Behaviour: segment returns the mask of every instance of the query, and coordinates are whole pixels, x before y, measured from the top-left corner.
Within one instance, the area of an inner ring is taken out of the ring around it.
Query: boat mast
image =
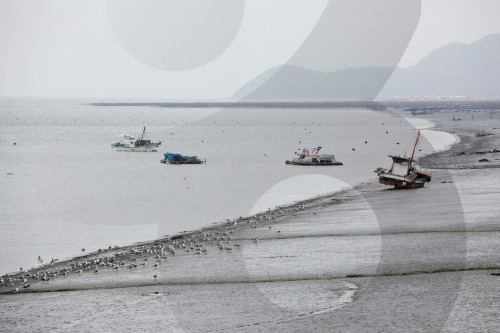
[[[140,141],[142,142],[145,132],[145,126],[144,126],[141,136]]]
[[[418,130],[417,135],[414,146],[411,158],[412,162],[413,161],[416,148],[418,144],[420,135],[420,130]]]

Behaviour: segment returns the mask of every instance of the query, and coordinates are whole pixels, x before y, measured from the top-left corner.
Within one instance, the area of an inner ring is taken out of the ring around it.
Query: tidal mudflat
[[[420,190],[397,190],[378,184],[376,179],[336,193],[272,209],[255,215],[233,219],[199,229],[129,246],[107,248],[62,262],[3,277],[0,300],[0,327],[8,332],[59,331],[145,332],[158,331],[187,332],[452,332],[479,332],[499,330],[500,268],[500,210],[497,204],[500,155],[494,151],[499,148],[499,119],[475,116],[474,121],[455,121],[451,110],[425,116],[442,129],[460,136],[461,141],[450,149],[423,157],[419,163],[433,173],[433,181]]]

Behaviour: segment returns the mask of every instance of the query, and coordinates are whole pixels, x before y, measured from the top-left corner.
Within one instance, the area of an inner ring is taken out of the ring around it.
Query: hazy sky
[[[198,3],[196,10],[185,5],[185,1],[130,0],[116,1],[39,0],[35,1],[0,0],[0,96],[120,98],[207,99],[229,97],[242,85],[267,69],[285,63],[291,58],[314,28],[329,0],[306,1],[302,0],[194,0],[188,3]],[[434,49],[451,42],[471,42],[490,33],[500,33],[500,0],[422,0],[420,22],[399,64],[404,67],[412,66]],[[162,54],[170,57],[154,57]]]
[[[470,43],[484,36],[496,33],[500,33],[500,1],[496,0],[421,0],[421,14],[419,23],[406,51],[399,64],[402,67],[409,67],[414,65],[434,49],[452,42]]]

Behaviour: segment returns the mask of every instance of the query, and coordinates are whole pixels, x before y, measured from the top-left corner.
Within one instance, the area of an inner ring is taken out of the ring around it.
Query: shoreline
[[[451,118],[456,116],[458,119],[461,114],[451,109],[439,113],[440,117],[431,115],[423,116],[432,119],[436,122],[436,127],[443,131],[459,137],[460,141],[445,151],[433,153],[420,158],[419,162],[429,168],[436,169],[460,170],[469,169],[500,168],[500,126],[491,122],[492,118],[480,119],[473,120],[473,114],[471,120],[457,120],[446,123],[442,118],[445,117]],[[479,161],[485,157],[488,161]],[[497,117],[497,124],[500,122]]]
[[[94,260],[101,258],[119,257],[124,260],[131,260],[141,254],[126,253],[138,248],[153,247],[163,244],[163,253],[166,253],[165,246],[173,244],[179,240],[184,240],[208,233],[212,234],[233,232],[237,231],[244,232],[251,228],[248,224],[254,225],[258,223],[260,228],[272,224],[277,225],[289,219],[299,211],[307,211],[324,204],[324,202],[332,200],[337,202],[327,204],[330,205],[341,204],[353,200],[354,196],[349,197],[349,193],[358,192],[363,192],[368,183],[379,184],[375,179],[367,183],[361,183],[352,188],[342,188],[337,191],[278,206],[274,209],[235,219],[218,222],[193,230],[179,232],[173,235],[166,235],[156,239],[134,243],[123,246],[112,246],[82,255],[58,261],[52,265],[47,263],[39,267],[33,267],[22,272],[14,272],[3,274],[2,279],[18,279],[24,275],[47,271],[57,271],[61,269],[83,261]],[[479,139],[469,135],[454,144],[446,150],[442,150],[417,158],[420,165],[432,170],[444,169],[434,166],[451,154],[470,146],[475,147],[479,146],[472,144]],[[22,283],[0,286],[0,294],[9,294],[12,288],[22,287]],[[500,269],[499,265],[488,268],[466,268],[449,271],[487,270]],[[436,273],[434,271],[402,273],[399,275]],[[443,131],[447,128],[441,127],[435,123],[431,123],[434,125],[431,130]],[[251,242],[251,238],[243,236],[236,240]],[[364,233],[360,234],[350,234],[351,236],[362,235],[377,235],[377,233]],[[43,292],[32,289],[26,290],[19,290],[19,292]],[[421,231],[404,230],[403,233],[420,233]],[[385,234],[398,234],[402,231],[389,232],[385,231]],[[338,237],[343,235],[341,233],[329,235]],[[349,275],[336,277],[340,279],[350,277]],[[369,275],[361,275],[355,277],[374,277]],[[492,135],[488,141],[496,142]],[[457,232],[468,232],[465,230],[457,230]],[[218,242],[211,241],[210,246]],[[93,270],[98,265],[90,266]],[[467,130],[471,132],[475,132],[472,128]],[[442,232],[453,232],[451,229]],[[80,290],[76,288],[67,290]],[[167,254],[162,259],[167,259]],[[463,167],[473,169],[475,167]],[[432,232],[440,232],[436,230]]]
[[[66,265],[73,262],[98,256],[111,251],[129,250],[135,247],[150,245],[155,243],[187,237],[202,232],[210,232],[235,222],[244,222],[264,216],[268,214],[274,215],[278,211],[282,209],[289,209],[296,210],[308,204],[339,196],[352,190],[344,187],[329,193],[316,195],[312,197],[305,199],[288,203],[278,206],[272,210],[260,212],[235,219],[217,222],[213,222],[212,225],[204,226],[198,229],[178,232],[172,236],[168,235],[152,240],[138,242],[122,246],[112,246],[82,255],[58,260],[55,265],[45,264],[39,267],[32,267],[23,272],[35,272]],[[467,132],[463,133],[454,129],[449,128],[428,118],[428,114],[424,114],[423,117],[425,121],[429,122],[430,127],[422,128],[432,131],[445,132],[450,134],[459,138],[460,140],[443,150],[439,150],[421,157],[417,158],[417,162],[423,167],[434,170],[445,169],[454,169],[453,167],[442,167],[442,161],[448,158],[452,155],[463,156],[458,163],[461,164],[467,161],[467,154],[472,155],[472,150],[489,146],[493,143],[499,143],[500,139],[495,136],[486,136],[482,143],[478,143],[480,137],[473,136],[479,132],[477,128],[469,127],[465,128]],[[483,164],[476,166],[464,166],[456,169],[474,169],[491,167],[494,168],[500,167],[500,162],[497,166],[488,166]],[[1,277],[17,277],[23,274],[20,272],[10,272],[5,274]],[[354,190],[362,190],[363,182],[352,188]],[[392,111],[404,118],[405,112],[400,111]],[[275,222],[279,222],[287,218],[286,213],[283,217]],[[452,112],[454,109],[445,109],[444,112]],[[421,118],[405,118],[408,122],[409,119],[423,119]],[[465,150],[466,154],[456,154]],[[444,111],[439,109],[438,114]],[[411,124],[417,128],[419,127],[415,124]],[[500,153],[498,156],[500,160]]]

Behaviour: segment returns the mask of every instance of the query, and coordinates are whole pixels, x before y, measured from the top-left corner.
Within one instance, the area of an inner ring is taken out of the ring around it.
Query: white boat
[[[131,134],[127,134],[123,135],[123,140],[116,143],[111,144],[111,147],[116,149],[118,151],[146,152],[152,151],[161,145],[161,142],[151,142],[151,140],[145,139],[146,127],[144,126],[143,130],[139,138],[137,138]]]
[[[424,184],[431,181],[432,176],[431,174],[417,169],[414,163],[414,155],[419,141],[420,133],[419,129],[415,142],[411,157],[404,157],[388,155],[393,161],[392,166],[388,169],[380,167],[374,171],[379,177],[379,183],[393,186],[398,189],[407,189],[424,187]]]

